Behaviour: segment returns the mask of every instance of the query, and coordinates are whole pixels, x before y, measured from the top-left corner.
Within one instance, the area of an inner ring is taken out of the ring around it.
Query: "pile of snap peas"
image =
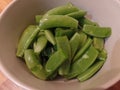
[[[27,66],[29,70],[33,75],[42,80],[52,80],[59,76],[61,76],[67,79],[71,79],[76,78],[80,81],[84,81],[90,78],[102,67],[105,62],[107,57],[107,53],[104,47],[105,42],[105,38],[108,38],[111,34],[111,28],[109,27],[102,27],[97,24],[98,23],[92,21],[87,18],[86,17],[87,12],[85,10],[79,9],[70,3],[62,6],[59,6],[48,11],[43,15],[36,15],[35,18],[36,24],[34,25],[29,25],[24,31],[19,40],[17,49],[16,56],[24,59]]]

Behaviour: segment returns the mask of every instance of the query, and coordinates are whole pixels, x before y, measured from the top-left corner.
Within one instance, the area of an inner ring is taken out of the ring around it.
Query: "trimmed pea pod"
[[[55,45],[56,43],[56,41],[54,36],[50,30],[45,30],[44,33],[45,31],[45,35],[47,39],[51,44]]]
[[[99,53],[98,58],[99,60],[106,61],[107,57],[107,51],[104,49]]]
[[[79,33],[76,32],[72,37],[70,40],[71,52],[71,57],[73,58],[76,53],[76,52],[78,49],[80,45],[80,37]]]
[[[36,15],[35,18],[36,23],[39,24],[40,20],[42,19],[43,15]]]
[[[76,19],[78,19],[82,17],[85,17],[83,16],[87,13],[85,12],[87,11],[81,10],[78,11],[67,14],[65,14]]]
[[[45,16],[52,15],[64,15],[80,10],[74,6],[70,3],[69,3],[66,5],[57,7],[52,9],[47,12],[46,12]]]
[[[111,28],[109,27],[102,27],[89,25],[84,25],[83,29],[83,33],[84,32],[89,35],[91,36],[103,38],[109,37],[111,34]]]
[[[89,19],[85,17],[81,18],[79,20],[80,25],[83,26],[86,24],[87,25],[99,26],[98,23],[94,22]]]
[[[18,44],[17,51],[16,55],[19,57],[23,57],[24,51],[29,47],[32,42],[36,37],[40,30],[38,26],[32,25],[31,25],[27,27],[24,31],[20,39]]]
[[[39,55],[44,48],[46,47],[47,43],[47,38],[43,35],[39,36],[39,37],[35,43],[34,41],[34,52]]]
[[[80,38],[79,42],[80,40],[80,47],[79,45],[80,48],[84,45],[87,40],[87,35],[83,32],[81,31],[79,32]]]
[[[54,54],[51,55],[51,56],[48,60],[45,66],[45,69],[47,72],[48,77],[54,74],[57,69],[65,62],[67,58],[66,54],[63,54],[65,53],[61,50],[56,51]]]
[[[94,37],[93,40],[93,45],[98,51],[102,51],[104,47],[104,40],[105,39],[101,38]]]
[[[64,53],[65,53],[68,58],[67,59],[59,69],[60,70],[58,70],[60,75],[64,76],[64,75],[68,74],[70,68],[71,60],[71,49],[69,41],[67,37],[65,36],[61,36],[63,37],[56,37],[57,47],[58,51],[60,49],[62,49]]]
[[[104,62],[105,61],[99,61],[97,62],[90,67],[89,69],[82,73],[83,74],[78,75],[77,79],[82,82],[83,81],[84,81],[90,78],[103,66]]]
[[[75,30],[71,29],[66,29],[60,28],[56,28],[55,33],[56,38],[57,37],[62,36],[68,36],[66,37],[71,38],[75,32]]]
[[[44,80],[48,79],[47,78],[47,74],[40,62],[39,60],[41,59],[37,57],[37,56],[32,49],[27,49],[26,51],[25,49],[24,56],[24,57],[26,64],[28,68],[31,72],[33,74],[38,78]]]
[[[90,47],[89,48],[84,54],[83,54],[81,58],[77,59],[77,61],[72,64],[70,73],[68,74],[67,78],[70,79],[71,79],[81,74],[89,68],[95,61],[98,55],[98,51],[92,46]]]
[[[92,42],[92,39],[88,38],[84,45],[79,49],[74,58],[73,61],[74,62],[81,57],[84,53],[90,46]]]
[[[78,21],[75,19],[71,17],[63,15],[49,15],[51,16],[47,16],[43,17],[40,21],[40,24],[39,25],[40,29],[44,29],[44,30],[52,28],[63,27],[69,28],[73,28],[77,29],[78,25]]]

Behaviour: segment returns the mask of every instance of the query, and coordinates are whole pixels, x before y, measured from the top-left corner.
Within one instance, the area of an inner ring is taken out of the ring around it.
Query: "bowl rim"
[[[15,78],[12,74],[8,73],[8,71],[2,63],[0,62],[0,71],[10,80],[14,83],[22,88],[29,90],[30,89],[34,89],[34,88],[20,81],[18,80],[20,79]],[[103,85],[101,85],[101,88],[106,89],[112,86],[120,80],[120,72],[116,77],[110,80],[110,81]],[[17,1],[20,1],[18,0],[12,0],[7,6],[0,14],[0,22],[3,16],[13,5],[17,3]],[[119,7],[120,5],[120,0],[113,0],[117,3],[118,3]],[[0,60],[1,61],[1,57]]]

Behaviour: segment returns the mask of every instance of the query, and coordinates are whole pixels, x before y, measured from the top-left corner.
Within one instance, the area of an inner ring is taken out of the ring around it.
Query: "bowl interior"
[[[120,50],[118,50],[120,47],[120,34],[119,36],[120,30],[120,24],[119,26],[120,20],[120,16],[119,18],[120,12],[120,6],[119,1],[115,0],[92,0],[91,2],[88,0],[37,0],[17,0],[12,2],[6,10],[1,14],[0,19],[0,67],[3,72],[13,81],[19,85],[25,88],[38,89],[43,90],[47,90],[48,88],[51,90],[56,90],[56,88],[59,90],[75,90],[73,89],[79,90],[90,89],[92,90],[97,88],[101,89],[103,88],[107,88],[111,85],[118,81],[120,78],[120,64],[119,66],[120,60],[119,61],[120,55]],[[30,24],[34,24],[34,16],[41,13],[46,11],[54,7],[68,3],[69,1],[78,7],[79,7],[86,10],[87,11],[89,15],[91,15],[93,20],[97,22],[102,26],[108,26],[112,28],[112,33],[111,37],[106,40],[106,42],[105,46],[108,52],[108,57],[106,62],[102,68],[95,76],[88,80],[84,82],[80,83],[76,80],[64,81],[65,80],[47,81],[43,81],[36,78],[31,74],[24,63],[20,59],[15,56],[17,44],[20,36],[24,29]]]

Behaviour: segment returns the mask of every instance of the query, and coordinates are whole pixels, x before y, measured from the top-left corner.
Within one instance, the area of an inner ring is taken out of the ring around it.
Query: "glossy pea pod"
[[[75,32],[75,30],[71,29],[66,29],[60,28],[56,28],[55,33],[55,37],[64,36],[66,36],[70,39],[72,37]]]
[[[66,61],[67,57],[65,53],[61,50],[56,51],[54,54],[51,55],[51,56],[48,60],[45,66],[45,69],[48,75],[48,77],[55,73],[56,70]],[[58,57],[59,57],[59,58],[58,59]]]
[[[79,11],[79,9],[74,6],[70,3],[68,3],[68,4],[54,8],[50,10],[47,12],[46,12],[45,16],[52,15],[64,15],[74,12]]]
[[[61,74],[63,76],[68,74],[70,68],[71,60],[71,50],[69,41],[67,37],[66,36],[62,36],[60,37],[56,37],[57,46],[57,50],[62,49],[64,53],[65,53],[68,58],[67,59],[59,69],[58,71],[60,76]]]
[[[75,19],[71,17],[63,15],[51,15],[43,17],[40,21],[39,27],[41,28],[39,29],[47,29],[61,27],[71,28],[75,28],[75,30],[78,26],[78,21]]]
[[[43,15],[36,15],[35,17],[35,21],[38,25],[41,19],[42,19]]]
[[[83,74],[78,75],[77,79],[82,82],[90,78],[103,66],[104,62],[105,61],[99,61],[97,62],[90,67],[89,69],[82,73]]]
[[[33,74],[38,78],[44,80],[48,79],[47,78],[47,74],[40,62],[40,58],[37,57],[37,56],[32,49],[29,49],[25,50],[24,54],[24,58],[27,66],[28,68],[31,72]]]
[[[110,36],[111,34],[111,28],[107,27],[102,27],[89,25],[84,25],[83,29],[83,33],[84,32],[89,35],[95,37],[105,38]]]
[[[78,11],[67,14],[65,14],[76,19],[78,19],[85,16],[86,15],[86,11],[82,10],[80,10]]]
[[[92,40],[93,39],[88,38],[84,45],[80,48],[74,57],[73,62],[74,62],[82,56],[87,49],[91,46]]]
[[[29,47],[32,42],[36,37],[40,30],[38,26],[32,25],[31,25],[27,27],[24,31],[20,39],[18,44],[17,51],[16,55],[19,57],[23,57],[24,51]]]
[[[95,61],[98,55],[98,51],[92,46],[90,47],[89,48],[85,53],[84,53],[82,57],[77,60],[77,61],[72,64],[70,73],[68,74],[67,78],[70,79],[75,77],[79,75],[88,69]]]
[[[72,37],[70,40],[71,52],[71,60],[73,58],[79,48],[80,44],[80,38],[81,40],[80,35],[80,34],[76,32]]]

